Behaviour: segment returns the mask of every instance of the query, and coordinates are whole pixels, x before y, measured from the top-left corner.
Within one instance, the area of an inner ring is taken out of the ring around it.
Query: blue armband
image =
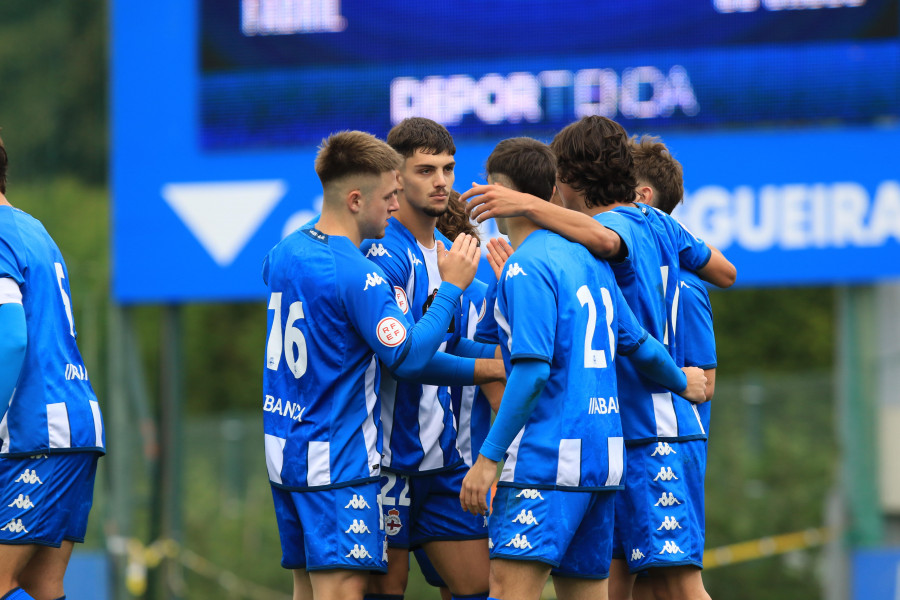
[[[685,373],[676,364],[663,345],[652,336],[648,336],[646,340],[632,353],[627,357],[642,375],[655,382],[678,394],[684,391],[687,386],[687,379]]]
[[[550,364],[540,359],[521,359],[513,363],[497,416],[480,450],[480,454],[496,462],[502,460],[509,446],[527,422],[542,391],[550,375]]]
[[[27,332],[24,308],[20,303],[5,303],[0,306],[0,329],[3,333],[0,337],[0,402],[8,403],[16,387],[24,360],[27,344]]]

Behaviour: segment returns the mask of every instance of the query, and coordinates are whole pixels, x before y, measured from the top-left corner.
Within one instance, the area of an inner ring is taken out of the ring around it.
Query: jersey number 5
[[[597,309],[591,291],[587,286],[583,285],[577,291],[577,296],[582,306],[587,306],[588,312],[584,345],[584,368],[606,368],[608,364],[605,351],[592,349],[592,345],[597,319]],[[614,316],[612,301],[609,291],[605,288],[601,288],[601,297],[605,311],[605,319],[608,333],[610,354],[613,358],[615,350],[615,337],[611,327]]]
[[[307,369],[307,347],[305,337],[300,329],[294,327],[296,320],[305,318],[301,301],[296,301],[290,304],[283,335],[281,318],[282,292],[272,292],[268,308],[274,311],[272,326],[268,337],[266,367],[272,370],[278,370],[283,350],[285,355],[287,366],[297,379],[303,376]]]

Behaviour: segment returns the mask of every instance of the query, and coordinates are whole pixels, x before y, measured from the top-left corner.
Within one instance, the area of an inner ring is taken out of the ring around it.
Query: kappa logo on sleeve
[[[398,319],[391,317],[385,317],[377,324],[377,335],[380,342],[384,345],[390,347],[395,347],[401,344],[406,339],[407,331],[404,325]]]
[[[527,276],[527,273],[523,270],[521,268],[517,263],[513,263],[508,269],[506,273],[506,279],[509,279],[518,275],[523,275]]]
[[[374,272],[366,275],[366,284],[364,288],[364,291],[368,290],[370,287],[374,287],[378,285],[386,283],[384,279],[377,274],[378,273]]]
[[[395,286],[394,289],[395,295],[395,299],[399,307],[404,314],[408,314],[409,308],[407,294],[403,288],[399,286]]]
[[[385,256],[391,257],[390,253],[386,250],[383,244],[377,243],[371,246],[368,250],[365,256],[368,258],[372,256],[378,257]]]

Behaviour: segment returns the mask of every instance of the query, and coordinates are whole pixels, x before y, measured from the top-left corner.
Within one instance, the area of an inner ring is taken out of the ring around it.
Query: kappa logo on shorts
[[[354,544],[353,548],[345,557],[352,557],[356,559],[372,558],[372,557],[364,546],[359,544]]]
[[[511,521],[514,523],[521,523],[527,525],[535,524],[539,524],[538,520],[534,517],[532,511],[528,509],[527,514],[525,509],[522,509],[520,513]]]
[[[545,500],[538,489],[524,489],[516,495],[516,498],[523,497],[534,500],[535,499]]]
[[[506,275],[506,279],[514,277],[520,274],[526,276],[528,274],[523,270],[522,270],[518,263],[513,263],[507,271]]]
[[[670,491],[668,494],[664,492],[654,506],[661,506],[666,507],[677,504],[682,504],[674,496]]]
[[[398,509],[390,509],[385,520],[385,531],[388,536],[392,536],[397,535],[402,527],[402,523]]]
[[[667,540],[659,554],[667,553],[670,554],[684,553],[673,541]]]
[[[492,539],[489,538],[488,541],[489,546],[489,550],[494,548],[494,544],[492,540]]]
[[[670,454],[678,454],[668,443],[664,442],[658,442],[657,446],[651,456],[656,456],[658,455],[667,456]]]
[[[352,498],[344,508],[363,509],[370,508],[365,499],[361,496],[354,494]]]
[[[505,545],[507,547],[512,546],[517,549],[531,549],[532,546],[527,539],[526,535],[519,534],[517,533],[513,539]]]
[[[30,533],[25,527],[20,519],[13,519],[3,527],[0,530],[1,531],[7,530],[13,533],[22,533],[20,532]]]
[[[345,533],[353,533],[357,534],[364,533],[370,533],[370,531],[366,525],[363,520],[354,519],[352,523]]]
[[[378,257],[385,256],[391,257],[390,253],[384,248],[384,245],[379,243],[380,244],[374,244],[370,247],[365,256],[368,257],[374,256]]]
[[[660,526],[657,530],[661,530],[664,529],[668,530],[672,530],[676,528],[682,528],[678,522],[675,518],[670,516],[666,516]]]
[[[28,484],[37,484],[39,485],[43,483],[37,475],[35,470],[24,469],[26,470],[16,479],[14,483],[22,482]]]
[[[35,506],[30,500],[29,496],[21,494],[7,507],[12,507],[14,506],[20,509],[29,509]]]
[[[641,559],[645,557],[645,556],[640,549],[633,549],[632,552],[631,557],[631,561],[636,561]]]
[[[375,272],[366,275],[366,284],[364,288],[364,291],[368,290],[370,287],[374,287],[378,285],[386,283],[384,279],[379,275]]]
[[[656,481],[661,479],[664,481],[669,481],[673,479],[678,480],[677,475],[676,477],[671,468],[672,467],[662,467],[657,475],[653,480]]]

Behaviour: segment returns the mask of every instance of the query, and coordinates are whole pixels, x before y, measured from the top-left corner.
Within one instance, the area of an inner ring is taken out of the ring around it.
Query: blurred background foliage
[[[714,401],[707,490],[708,547],[823,525],[826,499],[834,483],[838,449],[835,442],[833,373],[835,296],[832,288],[764,289],[713,291],[719,358],[717,395]],[[110,304],[110,197],[108,185],[108,18],[106,4],[99,0],[58,0],[48,3],[14,0],[0,3],[0,129],[11,160],[7,195],[11,203],[41,219],[62,250],[68,263],[80,345],[102,403],[112,401],[106,394],[107,321]],[[184,546],[241,578],[289,593],[291,577],[279,567],[280,553],[262,453],[260,401],[266,307],[261,301],[236,304],[193,304],[183,307],[184,380],[186,405],[185,444]],[[789,599],[819,597],[818,571],[821,567],[818,551],[807,551],[706,571],[705,578],[712,597]],[[161,307],[143,306],[132,308],[137,323],[149,397],[156,403],[159,382]],[[138,521],[135,531],[149,543],[152,494],[145,483],[150,472],[138,448],[134,473]],[[103,548],[107,472],[102,469],[87,547]],[[186,573],[186,596],[190,598],[218,597],[223,582]],[[408,598],[435,597],[414,575]]]

